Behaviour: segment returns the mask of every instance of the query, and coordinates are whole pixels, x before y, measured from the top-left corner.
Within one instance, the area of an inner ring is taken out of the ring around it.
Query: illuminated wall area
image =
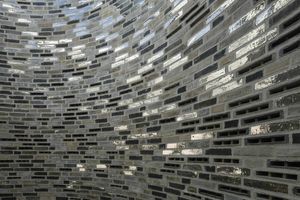
[[[0,0],[0,200],[257,200],[300,200],[300,0]]]

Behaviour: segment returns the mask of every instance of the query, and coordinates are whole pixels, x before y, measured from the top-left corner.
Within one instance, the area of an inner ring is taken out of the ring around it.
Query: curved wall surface
[[[300,199],[300,107],[299,0],[98,0],[1,0],[0,6],[0,200],[7,200],[162,200],[240,200],[244,199],[279,200]]]

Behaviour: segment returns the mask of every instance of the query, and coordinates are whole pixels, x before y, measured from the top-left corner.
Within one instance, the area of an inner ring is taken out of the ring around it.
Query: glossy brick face
[[[300,0],[79,0],[63,0],[27,1],[5,0],[0,3],[0,200],[194,200],[198,199],[207,200],[283,200],[300,199],[300,55],[299,44],[300,22]]]

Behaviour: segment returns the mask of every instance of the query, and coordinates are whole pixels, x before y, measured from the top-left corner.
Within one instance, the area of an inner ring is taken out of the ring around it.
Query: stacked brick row
[[[43,1],[5,0],[0,3],[0,200],[7,200],[162,200],[243,200],[257,199],[264,200],[295,200],[300,198],[300,109],[299,4],[298,0],[125,0],[51,0]]]

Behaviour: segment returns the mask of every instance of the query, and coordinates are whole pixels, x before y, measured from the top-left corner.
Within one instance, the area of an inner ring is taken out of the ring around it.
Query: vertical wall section
[[[94,0],[1,0],[0,5],[0,200],[217,200],[300,200],[300,45],[299,0]]]

